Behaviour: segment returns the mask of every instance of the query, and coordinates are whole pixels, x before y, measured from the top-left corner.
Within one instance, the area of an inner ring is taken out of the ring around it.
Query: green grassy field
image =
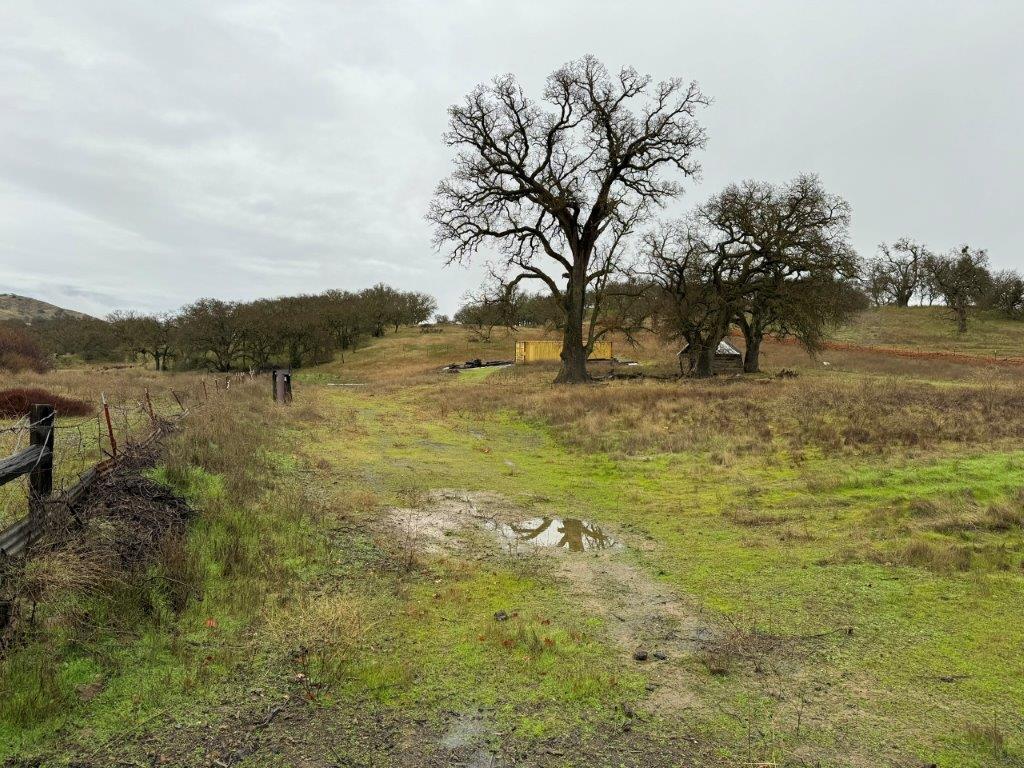
[[[297,374],[293,407],[273,408],[259,382],[240,391],[238,409],[192,424],[173,439],[154,477],[187,495],[199,512],[183,555],[161,561],[150,574],[187,574],[192,597],[173,610],[174,586],[112,589],[82,586],[85,608],[42,596],[38,629],[1,662],[0,752],[26,764],[314,765],[787,766],[1020,766],[1024,759],[1024,370],[833,351],[814,361],[791,346],[768,345],[764,375],[713,381],[615,381],[568,389],[551,387],[552,367],[532,366],[440,374],[444,362],[511,356],[511,337],[480,346],[453,328],[438,335],[403,331],[333,363]],[[541,548],[506,532],[551,519],[559,535],[598,528],[616,542],[605,549]],[[672,350],[653,344],[629,352],[649,370],[672,369]]]
[[[1006,357],[1024,357],[1024,323],[1000,317],[994,313],[976,312],[970,317],[967,332],[960,335],[948,310],[943,307],[879,307],[862,312],[849,325],[836,332],[836,340],[872,346],[917,349],[924,351],[949,351],[967,354]]]

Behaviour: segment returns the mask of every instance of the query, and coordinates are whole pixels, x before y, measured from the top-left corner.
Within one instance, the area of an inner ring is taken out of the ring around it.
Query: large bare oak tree
[[[698,175],[700,167],[693,155],[706,144],[706,135],[695,114],[709,102],[696,85],[675,78],[655,84],[651,77],[626,67],[614,76],[594,57],[588,56],[564,66],[548,77],[541,103],[530,99],[512,75],[499,76],[489,85],[480,85],[449,111],[450,123],[443,140],[457,151],[452,174],[439,184],[427,217],[435,226],[435,244],[452,249],[447,263],[469,261],[484,245],[493,244],[502,256],[494,271],[509,288],[531,279],[545,285],[565,315],[561,368],[555,382],[574,383],[588,381],[586,363],[597,332],[593,315],[584,331],[589,299],[592,314],[601,303],[588,296],[612,282],[608,279],[620,271],[628,238],[659,204],[681,193],[681,179]]]

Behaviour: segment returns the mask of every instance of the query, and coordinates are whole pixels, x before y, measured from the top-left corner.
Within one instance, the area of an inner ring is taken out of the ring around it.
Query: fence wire
[[[77,483],[83,475],[100,462],[131,450],[150,435],[157,425],[227,390],[220,382],[204,387],[201,380],[186,389],[169,389],[162,392],[150,392],[116,401],[103,395],[96,398],[94,412],[84,416],[63,415],[58,408],[54,414],[53,443],[53,495],[62,494]],[[29,509],[29,485],[27,475],[0,486],[0,531],[25,516]],[[14,455],[28,447],[33,425],[27,415],[0,420],[0,458]]]

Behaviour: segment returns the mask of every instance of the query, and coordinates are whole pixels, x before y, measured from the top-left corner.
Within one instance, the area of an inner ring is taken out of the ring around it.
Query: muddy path
[[[728,662],[716,659],[730,641],[730,629],[719,626],[720,620],[693,599],[677,593],[670,585],[659,581],[638,563],[644,550],[655,545],[621,532],[607,530],[591,521],[550,516],[522,508],[500,494],[446,489],[429,492],[416,508],[392,509],[388,520],[406,546],[436,553],[445,552],[461,557],[531,559],[562,584],[563,592],[584,614],[601,620],[624,662],[642,666],[649,682],[644,714],[673,716],[699,704],[703,693],[694,669]]]
[[[805,676],[800,660],[768,638],[744,633],[658,577],[645,557],[658,543],[593,521],[549,516],[543,498],[519,503],[497,493],[441,489],[417,495],[406,507],[386,509],[371,517],[336,521],[331,530],[340,548],[364,538],[385,538],[393,543],[391,567],[401,568],[402,560],[480,561],[503,569],[511,563],[557,585],[568,606],[597,625],[599,637],[617,657],[617,668],[641,675],[646,689],[639,698],[623,697],[598,728],[555,734],[538,739],[516,733],[499,711],[502,703],[441,706],[437,711],[413,713],[381,703],[366,691],[327,702],[310,692],[293,648],[279,648],[257,679],[250,666],[241,662],[220,703],[193,709],[186,720],[168,713],[138,725],[131,734],[95,744],[82,732],[63,748],[78,758],[73,762],[7,762],[13,768],[44,765],[105,766],[301,766],[305,768],[399,768],[455,766],[474,768],[601,766],[651,767],[718,765],[711,739],[700,729],[708,714],[734,716],[742,727],[743,712],[728,710],[730,694],[708,682],[727,675],[761,696],[769,689],[785,711],[785,681]],[[518,621],[514,599],[504,611],[480,617],[494,626],[511,627]],[[344,583],[329,581],[304,585],[306,590],[344,589]],[[807,706],[803,697],[791,700],[792,706]]]
[[[804,636],[776,636],[703,607],[697,597],[683,594],[659,577],[646,555],[661,545],[623,530],[605,528],[591,521],[546,516],[531,503],[524,508],[496,493],[441,489],[427,494],[413,507],[391,510],[386,522],[414,549],[464,558],[523,559],[561,584],[562,592],[585,615],[599,619],[623,666],[643,672],[647,695],[626,714],[628,722],[656,723],[678,743],[699,753],[696,723],[712,715],[766,740],[774,729],[799,729],[803,723],[827,723],[837,743],[845,741],[853,718],[868,716],[850,707],[859,697],[851,691],[851,682],[822,675],[815,658],[834,643],[846,641],[847,628]],[[771,700],[773,713],[762,720],[735,707],[738,690],[751,699]],[[848,743],[844,765],[871,765],[871,759],[859,757],[858,744]],[[474,721],[476,749],[494,737],[480,721]],[[793,757],[815,764],[823,755],[817,748],[808,748]],[[502,765],[497,762],[470,762],[465,765]],[[461,729],[462,715],[453,722],[453,728]],[[714,682],[728,677],[728,687]]]

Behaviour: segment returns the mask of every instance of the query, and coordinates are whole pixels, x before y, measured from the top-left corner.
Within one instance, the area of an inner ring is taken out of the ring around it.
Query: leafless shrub
[[[52,366],[50,358],[30,332],[25,328],[14,325],[5,324],[0,326],[0,370],[7,370],[17,373],[27,370],[42,373]]]
[[[420,525],[415,511],[410,509],[397,514],[395,522],[395,535],[390,539],[393,558],[402,571],[411,571],[416,569],[419,563],[418,554],[422,545]]]
[[[732,617],[726,619],[722,628],[716,632],[708,639],[702,640],[697,656],[711,675],[724,676],[730,674],[739,662],[747,662],[757,671],[763,671],[772,657],[777,657],[796,647],[790,639],[762,631],[754,620],[747,617]]]

